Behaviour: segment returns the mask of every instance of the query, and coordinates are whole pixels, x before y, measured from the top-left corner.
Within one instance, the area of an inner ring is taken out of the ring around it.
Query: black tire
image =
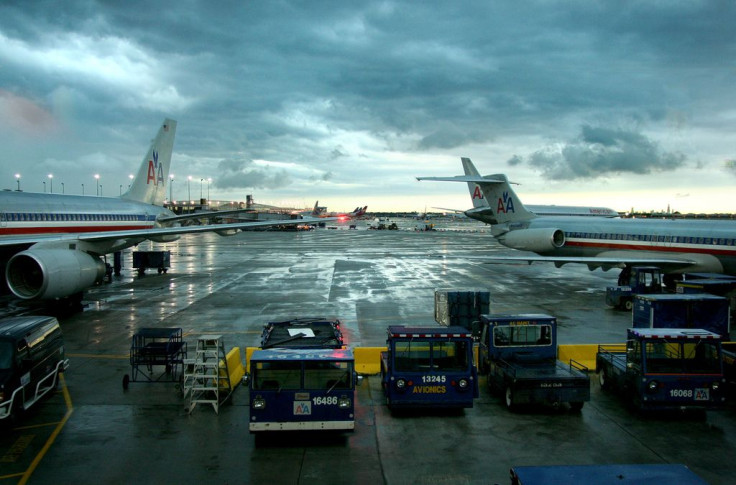
[[[609,381],[609,377],[606,370],[605,369],[601,369],[601,370],[598,374],[599,382],[601,390],[606,391],[609,389],[610,385]]]
[[[517,406],[514,400],[513,390],[510,385],[506,386],[504,394],[504,402],[508,411],[512,411],[516,410]]]
[[[127,391],[129,387],[130,378],[128,374],[125,374],[122,380],[122,385],[124,390]]]
[[[633,308],[633,300],[629,299],[627,299],[624,303],[624,309],[627,311],[631,311]]]

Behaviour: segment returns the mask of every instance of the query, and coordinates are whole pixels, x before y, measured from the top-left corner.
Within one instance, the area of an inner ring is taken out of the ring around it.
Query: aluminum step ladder
[[[188,413],[192,412],[197,404],[211,404],[218,415],[219,407],[230,395],[232,387],[229,380],[229,371],[224,346],[221,335],[203,335],[197,341],[195,356],[193,360],[188,359],[185,366],[183,393],[185,397],[189,396]]]

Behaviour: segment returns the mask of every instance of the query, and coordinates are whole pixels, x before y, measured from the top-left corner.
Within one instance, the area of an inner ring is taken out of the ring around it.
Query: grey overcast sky
[[[416,176],[461,175],[460,156],[471,157],[482,174],[505,173],[518,184],[517,192],[526,203],[607,205],[618,210],[677,210],[689,212],[736,212],[736,39],[736,3],[724,1],[402,1],[171,1],[2,1],[0,9],[0,188],[17,189],[16,172],[23,190],[41,192],[52,173],[55,192],[94,193],[94,175],[99,173],[104,195],[117,195],[141,160],[163,117],[179,121],[172,165],[174,199],[206,197],[208,177],[210,198],[243,200],[248,193],[261,203],[310,207],[317,199],[330,210],[349,210],[367,204],[370,210],[421,210],[434,206],[464,209],[472,207],[464,184],[415,181]]]

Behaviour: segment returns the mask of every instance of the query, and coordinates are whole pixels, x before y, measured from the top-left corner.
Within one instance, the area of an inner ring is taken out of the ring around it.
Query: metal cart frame
[[[123,378],[123,388],[127,390],[129,382],[178,382],[183,378],[184,362],[187,356],[187,344],[183,339],[182,328],[142,328],[133,335],[130,350],[131,375],[126,374]],[[153,366],[163,366],[164,370],[159,373],[154,372]]]

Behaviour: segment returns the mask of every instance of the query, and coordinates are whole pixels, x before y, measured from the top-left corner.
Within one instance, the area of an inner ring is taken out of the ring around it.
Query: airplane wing
[[[83,233],[68,233],[15,236],[5,236],[0,239],[0,247],[17,246],[28,246],[38,243],[49,243],[57,241],[82,241],[91,243],[109,241],[136,239],[143,240],[149,239],[155,240],[167,237],[188,234],[215,232],[222,235],[231,235],[241,231],[253,228],[290,225],[315,224],[331,220],[337,220],[337,218],[304,218],[300,219],[292,219],[242,222],[226,224],[212,224],[197,226],[160,227],[156,228],[132,230],[106,231]]]
[[[625,257],[618,256],[578,257],[553,257],[530,255],[532,256],[488,256],[470,257],[467,259],[481,260],[487,263],[501,264],[506,263],[524,263],[531,264],[535,262],[543,262],[552,263],[558,268],[565,264],[569,264],[574,263],[587,265],[590,270],[600,268],[606,271],[613,268],[617,268],[621,269],[627,266],[658,266],[666,272],[670,270],[677,270],[696,265],[697,261],[690,259],[682,258],[643,257],[637,258],[634,254],[630,254]]]
[[[235,215],[249,211],[252,209],[234,209],[232,210],[213,211],[197,212],[191,213],[159,218],[159,223],[168,223],[194,219],[209,219],[231,215]]]

